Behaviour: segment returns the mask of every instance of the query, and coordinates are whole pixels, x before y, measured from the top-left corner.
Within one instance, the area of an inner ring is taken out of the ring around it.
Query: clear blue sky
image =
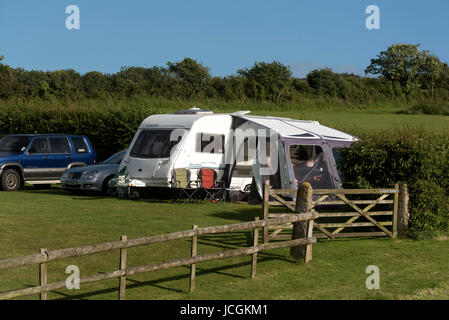
[[[112,74],[119,71],[121,66],[164,66],[167,61],[177,61],[187,57],[196,59],[210,68],[212,74],[222,76],[235,74],[237,69],[248,67],[256,61],[270,62],[276,60],[290,66],[295,76],[303,76],[313,68],[329,66],[336,72],[352,72],[361,74],[372,58],[393,43],[421,43],[421,47],[438,55],[442,61],[449,61],[449,0],[414,1],[410,0],[344,0],[286,1],[242,0],[238,1],[190,0],[157,1],[51,0],[40,1],[0,0],[0,54],[5,55],[4,64],[29,70],[52,70],[72,68],[81,73],[96,70]],[[372,3],[380,8],[380,30],[368,30],[365,26],[365,8]],[[80,8],[80,30],[66,30],[66,7],[73,4]]]

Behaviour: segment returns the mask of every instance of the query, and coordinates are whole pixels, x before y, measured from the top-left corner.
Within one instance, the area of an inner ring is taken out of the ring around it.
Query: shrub
[[[422,129],[403,128],[392,132],[360,133],[361,140],[343,152],[341,169],[345,178],[344,187],[349,188],[365,188],[388,187],[393,185],[398,181],[406,181],[409,187],[410,199],[409,205],[410,215],[410,223],[409,236],[417,238],[437,232],[449,232],[449,211],[447,195],[449,190],[449,136],[427,132]]]
[[[401,111],[398,113],[415,114],[419,114],[440,115],[449,115],[449,102],[442,100],[427,100],[421,99],[406,110]]]
[[[9,133],[60,133],[84,135],[88,136],[96,152],[99,160],[103,160],[113,153],[128,147],[140,123],[148,116],[156,112],[153,108],[145,107],[128,107],[114,108],[110,107],[93,109],[73,108],[44,109],[23,107],[19,108],[15,107],[0,109],[0,132]]]

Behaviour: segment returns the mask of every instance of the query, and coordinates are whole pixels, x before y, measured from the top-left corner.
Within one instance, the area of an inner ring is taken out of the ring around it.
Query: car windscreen
[[[139,135],[130,153],[131,157],[142,158],[166,158],[170,157],[170,153],[172,148],[177,144],[179,140],[175,141],[171,141],[171,134],[174,130],[142,130]]]
[[[120,164],[121,161],[125,153],[125,151],[121,151],[113,155],[106,160],[105,159],[104,164]]]
[[[8,135],[0,139],[0,151],[19,152],[24,152],[29,143],[31,139],[31,137],[25,136],[14,136]]]

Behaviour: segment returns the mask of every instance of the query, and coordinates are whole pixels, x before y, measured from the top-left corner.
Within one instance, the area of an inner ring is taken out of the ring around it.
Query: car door
[[[51,168],[49,173],[53,181],[54,180],[59,180],[65,170],[72,161],[71,154],[71,149],[67,137],[49,137],[50,151],[48,157],[50,164]]]
[[[49,158],[50,149],[49,144],[48,138],[44,137],[37,137],[32,140],[28,149],[25,154],[22,164],[26,181],[35,181],[50,180],[51,178],[50,172],[51,166]]]

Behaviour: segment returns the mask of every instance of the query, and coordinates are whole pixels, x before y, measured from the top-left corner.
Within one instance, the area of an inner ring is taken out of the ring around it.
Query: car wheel
[[[34,187],[34,188],[38,190],[49,189],[51,186],[51,184],[36,184],[32,186]]]
[[[1,178],[1,185],[4,191],[16,191],[20,189],[22,183],[20,174],[15,170],[13,169],[7,169],[2,173]]]
[[[113,180],[113,176],[106,178],[103,183],[102,190],[103,194],[111,196],[115,196],[117,193],[117,187],[109,187],[109,183],[112,178]]]

